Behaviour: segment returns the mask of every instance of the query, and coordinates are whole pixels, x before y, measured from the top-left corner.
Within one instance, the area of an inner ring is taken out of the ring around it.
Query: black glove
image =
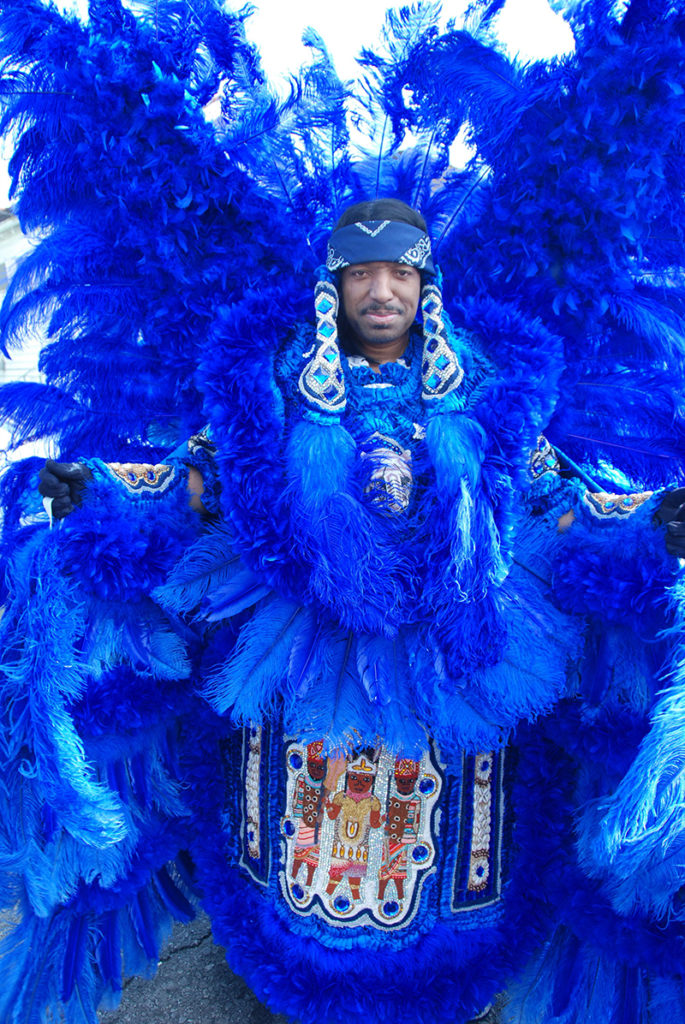
[[[92,476],[90,469],[83,463],[61,463],[51,460],[47,460],[39,475],[39,492],[43,497],[52,499],[52,516],[57,519],[64,518],[73,511],[74,507],[80,505],[87,482]]]
[[[665,493],[659,506],[654,513],[653,520],[657,525],[666,525],[665,545],[668,552],[680,558],[685,558],[685,488],[680,488]]]

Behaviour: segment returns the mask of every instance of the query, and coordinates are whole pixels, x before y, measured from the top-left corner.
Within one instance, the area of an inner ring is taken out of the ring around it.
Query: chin
[[[399,341],[403,336],[403,334],[392,333],[392,335],[380,332],[377,334],[368,334],[361,337],[361,341],[368,344],[377,345],[388,345]]]

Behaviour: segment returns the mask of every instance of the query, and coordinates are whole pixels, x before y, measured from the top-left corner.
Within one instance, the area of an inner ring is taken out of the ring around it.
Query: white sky
[[[256,0],[254,13],[246,23],[247,34],[259,46],[265,67],[270,76],[296,69],[306,58],[306,52],[300,41],[303,27],[311,26],[321,34],[333,58],[339,75],[343,78],[354,78],[356,67],[355,56],[363,46],[372,47],[379,37],[386,10],[405,6],[407,1],[393,3],[385,0],[268,0]],[[570,29],[561,16],[554,14],[545,0],[508,0],[497,21],[498,34],[512,55],[518,54],[524,61],[539,59],[572,49],[573,41]],[[444,0],[442,7],[444,20],[454,16],[458,21],[467,6],[466,0]]]
[[[403,2],[392,3],[387,0],[254,0],[254,13],[247,21],[247,34],[259,47],[265,69],[276,85],[285,81],[288,71],[293,71],[306,61],[308,52],[301,42],[302,30],[308,26],[315,28],[324,39],[340,76],[344,79],[355,77],[357,68],[355,57],[363,46],[373,47],[378,40],[386,9],[403,7]],[[524,61],[536,60],[573,49],[572,33],[564,20],[552,12],[546,0],[508,0],[497,22],[498,33],[512,55],[517,55]],[[466,0],[443,0],[443,16],[459,18],[467,5]],[[59,7],[83,10],[87,7],[86,0],[57,0]],[[6,197],[9,185],[4,165],[0,160],[0,196]],[[236,0],[236,7],[242,6],[242,0]]]

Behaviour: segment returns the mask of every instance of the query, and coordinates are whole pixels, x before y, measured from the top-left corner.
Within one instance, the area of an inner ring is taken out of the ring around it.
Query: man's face
[[[396,776],[395,779],[397,790],[400,795],[409,795],[413,792],[418,776]]]
[[[421,276],[418,269],[403,264],[384,262],[371,262],[348,266],[342,270],[342,300],[345,313],[350,326],[363,348],[364,343],[375,346],[388,344],[406,339],[417,312],[421,288]]]
[[[359,794],[365,793],[371,790],[373,783],[373,776],[368,773],[361,773],[348,771],[347,776],[347,786],[348,790],[354,793]]]
[[[324,777],[326,769],[325,762],[313,759],[308,759],[307,764],[308,771],[310,776],[313,781],[321,781]]]

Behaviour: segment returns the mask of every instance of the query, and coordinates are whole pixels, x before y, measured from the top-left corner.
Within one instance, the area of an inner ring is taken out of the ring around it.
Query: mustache
[[[362,316],[368,313],[395,313],[402,314],[403,309],[393,305],[377,304],[373,303],[366,306],[362,307],[361,312]]]

